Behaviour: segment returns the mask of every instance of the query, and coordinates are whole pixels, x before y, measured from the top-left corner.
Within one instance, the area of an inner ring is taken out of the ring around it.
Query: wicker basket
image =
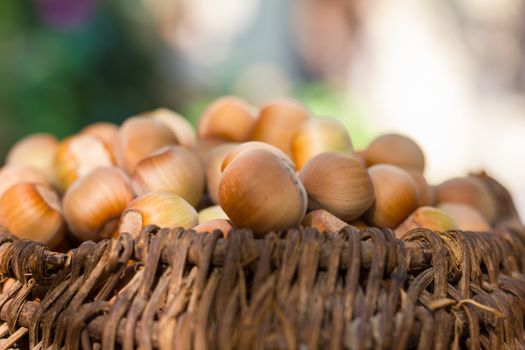
[[[524,319],[525,310],[525,231],[517,225],[516,214],[507,191],[488,177],[482,175],[500,201],[499,228],[490,233],[450,232],[438,233],[423,229],[411,231],[400,241],[389,230],[369,229],[360,231],[350,225],[338,233],[320,233],[312,229],[293,229],[256,239],[249,230],[235,230],[224,240],[219,232],[205,235],[179,229],[168,230],[149,227],[135,240],[127,234],[97,243],[87,242],[66,254],[51,252],[38,243],[17,239],[6,232],[0,233],[0,273],[7,278],[0,296],[0,348],[131,349],[274,349],[278,348],[427,349],[520,349],[525,347]]]

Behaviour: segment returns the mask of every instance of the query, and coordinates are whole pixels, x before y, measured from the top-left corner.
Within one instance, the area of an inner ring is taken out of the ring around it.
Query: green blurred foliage
[[[165,99],[161,92],[165,84],[163,76],[155,63],[155,58],[159,50],[154,35],[142,39],[127,27],[135,26],[115,2],[99,2],[91,17],[83,25],[65,30],[47,25],[39,18],[36,3],[18,0],[1,0],[0,5],[0,153],[4,154],[7,147],[20,137],[31,132],[46,131],[62,137],[75,132],[83,126],[96,120],[108,120],[118,122],[132,114],[162,105]]]
[[[32,132],[49,132],[61,138],[74,133],[89,123],[102,120],[118,123],[132,115],[162,106],[172,108],[186,116],[194,125],[209,102],[218,96],[233,93],[236,78],[252,61],[248,60],[243,64],[230,64],[243,59],[245,50],[238,49],[230,53],[228,69],[219,67],[204,74],[210,81],[197,83],[186,70],[197,69],[172,47],[168,47],[159,37],[155,29],[155,24],[139,0],[99,1],[89,17],[79,25],[65,28],[50,25],[43,19],[38,6],[39,0],[0,0],[0,158],[4,156],[10,146],[19,138]],[[318,116],[330,116],[341,120],[348,128],[356,149],[364,148],[370,138],[370,132],[355,101],[349,101],[342,89],[322,83],[309,81],[307,77],[296,75],[290,79],[290,95],[302,101]],[[294,57],[292,51],[281,53],[288,56]]]
[[[354,148],[360,150],[366,147],[373,137],[373,131],[370,125],[366,121],[364,114],[360,108],[358,102],[354,100],[349,100],[345,92],[339,89],[331,88],[327,85],[323,84],[306,84],[299,87],[294,95],[309,107],[316,116],[323,117],[332,117],[342,122],[347,128],[350,134]]]

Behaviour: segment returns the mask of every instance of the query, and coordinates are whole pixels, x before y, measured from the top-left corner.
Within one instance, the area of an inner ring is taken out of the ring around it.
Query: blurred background
[[[435,184],[447,178],[485,169],[511,189],[523,218],[525,213],[525,1],[521,0],[302,0],[224,0],[220,1],[192,0],[1,0],[0,5],[0,156],[4,155],[15,140],[30,132],[45,131],[63,137],[94,121],[107,120],[117,123],[134,114],[161,106],[171,107],[195,123],[206,104],[215,97],[226,94],[236,94],[255,104],[283,95],[298,97],[316,114],[337,117],[348,127],[356,149],[363,148],[374,136],[387,131],[401,132],[414,138],[426,151],[428,162],[426,177]]]

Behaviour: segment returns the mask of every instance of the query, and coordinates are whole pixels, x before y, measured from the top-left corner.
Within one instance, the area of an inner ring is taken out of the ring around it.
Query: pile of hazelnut
[[[455,178],[436,186],[429,186],[424,176],[425,160],[423,152],[415,142],[405,136],[389,134],[378,137],[364,150],[355,152],[347,129],[334,118],[314,118],[305,106],[292,99],[274,100],[257,109],[238,97],[222,97],[211,103],[201,116],[196,132],[186,119],[171,110],[159,109],[128,118],[119,126],[109,123],[96,123],[61,141],[48,134],[30,135],[16,143],[8,153],[6,164],[0,171],[0,224],[17,236],[42,242],[53,248],[59,248],[66,241],[100,240],[126,231],[135,237],[145,226],[153,224],[163,227],[182,227],[204,233],[219,229],[226,238],[231,228],[248,228],[258,235],[302,225],[325,231],[336,231],[349,224],[361,228],[368,226],[393,229],[398,237],[418,226],[440,231],[455,229],[486,232],[495,218],[495,202],[482,182],[474,177]]]

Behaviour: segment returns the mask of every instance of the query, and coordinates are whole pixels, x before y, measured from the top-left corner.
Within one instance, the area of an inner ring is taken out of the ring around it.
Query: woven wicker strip
[[[0,317],[12,332],[27,327],[27,347],[97,348],[149,349],[197,348],[201,349],[276,348],[429,349],[470,348],[521,348],[525,343],[523,322],[525,307],[524,245],[525,236],[514,230],[491,233],[448,232],[441,234],[426,230],[414,230],[401,241],[394,238],[390,230],[369,229],[361,232],[350,226],[338,233],[320,233],[311,229],[293,229],[282,235],[270,234],[263,239],[255,239],[248,230],[233,231],[227,239],[222,239],[219,232],[204,235],[191,231],[148,228],[135,241],[128,235],[98,243],[87,242],[66,255],[49,252],[37,243],[14,239],[4,232],[0,237],[0,263],[3,275],[18,278],[0,295]]]

